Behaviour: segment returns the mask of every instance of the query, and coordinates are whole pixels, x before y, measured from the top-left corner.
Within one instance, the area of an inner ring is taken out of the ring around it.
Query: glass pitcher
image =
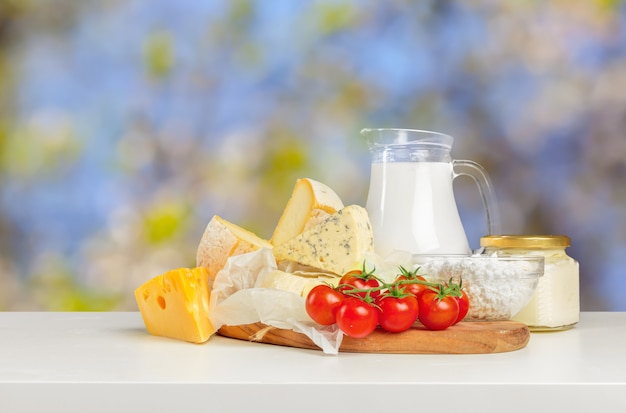
[[[460,175],[470,176],[476,182],[484,204],[488,235],[499,234],[499,216],[493,187],[485,170],[476,162],[465,160],[452,160],[450,152],[454,141],[453,137],[439,133],[419,130],[382,128],[378,129],[362,129],[361,134],[367,138],[372,160],[370,183],[366,206],[373,229],[375,251],[383,258],[395,250],[419,254],[455,254],[470,255],[471,250],[458,212],[453,190],[453,180]]]

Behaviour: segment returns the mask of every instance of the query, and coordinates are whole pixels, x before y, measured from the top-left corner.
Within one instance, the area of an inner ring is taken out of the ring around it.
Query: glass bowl
[[[525,307],[532,297],[544,270],[544,256],[506,256],[484,255],[459,256],[443,255],[431,256],[417,255],[412,257],[415,265],[419,266],[418,273],[431,282],[446,282],[451,279],[457,283],[462,281],[462,285],[470,300],[470,309],[464,321],[496,321],[509,320]]]

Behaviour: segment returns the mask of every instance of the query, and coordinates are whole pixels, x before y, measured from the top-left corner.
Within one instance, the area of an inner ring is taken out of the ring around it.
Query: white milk
[[[467,254],[471,252],[457,209],[452,187],[453,173],[451,164],[443,162],[393,162],[381,163],[373,162],[371,168],[370,187],[366,206],[373,229],[375,252],[384,257],[394,250],[407,251],[416,254]]]

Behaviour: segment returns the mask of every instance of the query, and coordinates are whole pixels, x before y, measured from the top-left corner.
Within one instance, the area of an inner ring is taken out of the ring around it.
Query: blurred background
[[[573,241],[567,253],[580,261],[581,307],[584,311],[626,311],[626,273],[622,265],[626,242],[626,6],[622,0],[549,1],[372,1],[130,0],[3,0],[0,4],[0,310],[137,310],[132,291],[145,281],[172,268],[194,266],[196,248],[205,227],[215,213],[268,239],[298,177],[312,177],[332,187],[346,203],[365,204],[369,180],[369,151],[359,132],[363,127],[396,127],[435,130],[455,136],[453,157],[477,161],[489,171],[499,201],[504,233],[567,234]],[[473,182],[455,181],[457,201],[470,243],[475,249],[486,228],[481,201]]]

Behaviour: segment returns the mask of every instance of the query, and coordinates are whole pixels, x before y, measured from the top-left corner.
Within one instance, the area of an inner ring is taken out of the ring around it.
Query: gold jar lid
[[[571,241],[569,237],[564,235],[494,235],[481,237],[480,242],[480,247],[511,248],[519,248],[528,249],[535,248],[539,249],[562,248],[568,247],[571,245]]]

